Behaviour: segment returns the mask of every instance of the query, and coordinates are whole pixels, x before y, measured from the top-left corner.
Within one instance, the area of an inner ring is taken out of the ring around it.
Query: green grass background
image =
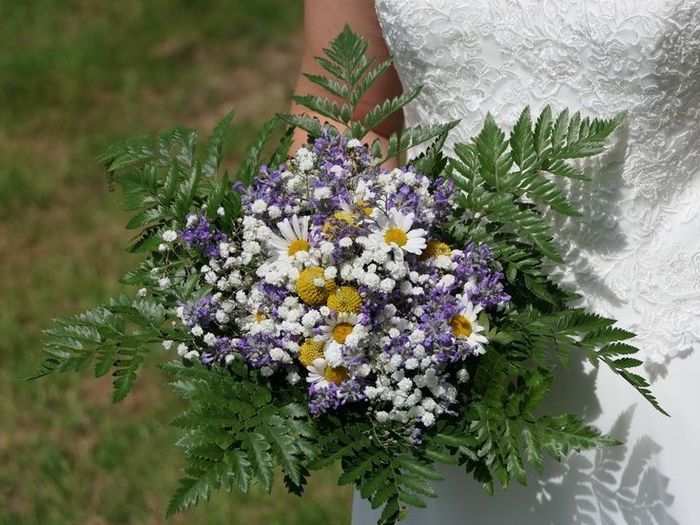
[[[87,374],[54,376],[35,382],[24,381],[41,360],[40,337],[52,318],[97,305],[118,290],[117,277],[138,259],[122,251],[128,239],[118,193],[108,193],[105,178],[95,158],[114,140],[182,123],[206,133],[232,107],[239,107],[234,134],[227,148],[227,162],[233,164],[257,125],[288,104],[300,56],[301,0],[0,0],[0,524],[148,524],[164,522],[164,509],[183,463],[180,451],[173,444],[178,433],[167,425],[181,403],[165,386],[152,361],[130,397],[123,404],[111,405],[109,378],[96,380]],[[340,524],[349,522],[351,492],[336,487],[334,470],[314,475],[303,500],[289,495],[278,484],[270,498],[261,493],[216,495],[210,503],[172,519],[172,523],[213,524]]]

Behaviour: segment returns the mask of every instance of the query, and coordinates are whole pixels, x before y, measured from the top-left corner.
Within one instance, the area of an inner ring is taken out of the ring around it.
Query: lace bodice
[[[423,93],[406,111],[407,125],[462,119],[451,140],[465,141],[475,134],[488,111],[501,123],[510,127],[526,104],[536,113],[549,103],[555,110],[567,107],[589,116],[609,116],[620,111],[628,111],[627,126],[616,135],[610,152],[595,160],[600,175],[592,185],[568,187],[568,191],[586,213],[583,219],[557,220],[557,241],[566,255],[568,269],[554,267],[553,274],[562,282],[578,289],[590,307],[622,320],[623,324],[639,334],[636,343],[644,350],[649,366],[659,372],[671,357],[684,354],[700,341],[700,1],[690,0],[376,0],[377,14],[405,89],[422,83]]]

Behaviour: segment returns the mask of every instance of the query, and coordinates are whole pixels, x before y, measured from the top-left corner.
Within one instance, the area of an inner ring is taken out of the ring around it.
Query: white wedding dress
[[[585,414],[591,423],[625,441],[625,446],[573,455],[563,464],[550,464],[543,479],[533,476],[528,487],[516,486],[491,498],[458,467],[440,467],[446,481],[435,483],[438,499],[430,500],[428,510],[413,509],[404,523],[445,525],[700,524],[700,0],[376,0],[376,11],[405,90],[422,83],[424,92],[406,111],[407,126],[462,119],[451,140],[466,141],[475,134],[489,111],[503,126],[511,126],[526,104],[537,114],[545,105],[576,110],[593,117],[628,111],[628,123],[611,141],[611,150],[588,165],[600,173],[593,184],[568,189],[585,213],[584,218],[557,222],[557,241],[567,255],[568,270],[554,269],[555,278],[578,289],[591,309],[619,319],[624,327],[636,331],[654,391],[671,418],[659,414],[626,383],[602,366],[598,371],[579,365],[562,377],[547,405],[551,412],[574,411]],[[354,525],[375,524],[379,514],[356,495],[353,511]]]

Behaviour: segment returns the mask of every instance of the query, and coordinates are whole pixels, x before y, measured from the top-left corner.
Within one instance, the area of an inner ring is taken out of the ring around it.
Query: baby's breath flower
[[[165,230],[162,235],[162,239],[166,242],[168,243],[173,242],[177,239],[178,235],[174,230]]]

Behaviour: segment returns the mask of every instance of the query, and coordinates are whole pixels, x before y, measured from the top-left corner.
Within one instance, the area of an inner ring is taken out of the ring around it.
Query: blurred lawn
[[[158,372],[145,372],[131,397],[115,407],[110,402],[109,379],[97,381],[87,374],[58,376],[31,383],[22,381],[40,362],[40,330],[48,326],[50,318],[96,305],[116,291],[118,276],[137,259],[121,250],[127,240],[118,194],[109,194],[100,166],[94,160],[111,141],[138,133],[151,132],[178,122],[206,132],[233,106],[239,107],[236,132],[229,146],[228,161],[234,161],[257,124],[286,106],[298,64],[301,0],[121,0],[117,2],[81,0],[0,0],[0,270],[0,524],[150,524],[163,522],[163,512],[183,459],[173,444],[177,433],[166,424],[179,408],[179,402],[163,385]],[[303,500],[288,495],[278,486],[270,499],[256,491],[251,496],[218,494],[209,504],[171,520],[175,523],[216,524],[339,524],[349,522],[350,492],[336,488],[333,471],[314,476]]]

